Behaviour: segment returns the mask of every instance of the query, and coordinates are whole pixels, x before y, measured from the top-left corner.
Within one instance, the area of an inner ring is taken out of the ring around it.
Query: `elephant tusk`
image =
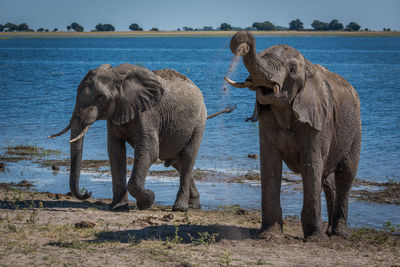
[[[65,129],[58,133],[53,135],[48,136],[48,138],[53,138],[61,135],[65,133],[71,128],[70,123]]]
[[[248,88],[252,86],[252,83],[248,81],[244,82],[241,82],[239,83],[231,80],[225,76],[224,77],[225,81],[232,86],[238,88]]]
[[[80,134],[76,137],[70,140],[69,142],[72,143],[78,140],[84,136],[86,134],[90,127],[90,124],[86,126]]]
[[[275,94],[279,94],[280,92],[280,86],[277,84],[275,84],[273,89]]]

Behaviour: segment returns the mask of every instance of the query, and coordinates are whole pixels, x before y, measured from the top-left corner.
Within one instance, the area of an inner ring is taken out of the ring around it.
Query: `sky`
[[[395,30],[400,30],[400,0],[202,0],[198,1],[192,0],[0,0],[0,24],[11,23],[18,24],[25,22],[34,30],[40,28],[66,30],[66,26],[76,22],[83,26],[86,31],[91,31],[99,23],[108,23],[113,25],[117,31],[126,31],[131,23],[138,23],[145,31],[155,27],[161,30],[175,30],[184,26],[196,28],[207,26],[218,27],[225,22],[233,26],[245,28],[250,26],[255,22],[269,21],[276,25],[288,27],[290,20],[299,19],[304,23],[304,28],[311,28],[312,20],[319,20],[325,22],[329,22],[334,19],[338,19],[344,26],[353,21],[359,24],[362,29],[367,28],[371,30],[381,30],[386,27]]]

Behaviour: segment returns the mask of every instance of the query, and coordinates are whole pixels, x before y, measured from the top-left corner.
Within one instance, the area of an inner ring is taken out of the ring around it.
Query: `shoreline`
[[[61,152],[56,150],[49,150],[38,147],[26,145],[18,145],[13,147],[7,147],[3,153],[0,153],[0,172],[5,172],[8,168],[9,164],[26,161],[33,166],[37,165],[38,167],[55,175],[69,171],[70,160],[61,156]],[[400,182],[391,180],[384,182],[377,182],[356,178],[352,186],[353,188],[350,194],[352,198],[362,201],[384,204],[400,205]],[[221,183],[230,184],[241,184],[260,183],[261,179],[259,171],[251,170],[234,170],[231,172],[223,172],[211,169],[203,169],[195,168],[193,171],[193,177],[196,181],[201,182]],[[89,160],[87,159],[82,161],[82,172],[111,176],[108,159],[98,160]],[[179,173],[173,168],[166,168],[163,166],[164,162],[158,159],[153,165],[157,168],[149,170],[148,177],[167,177],[173,180],[179,178]],[[302,181],[300,175],[287,171],[283,171],[282,176],[282,182],[290,186],[291,190],[298,191],[302,191]],[[131,175],[130,167],[135,160],[131,157],[127,157],[127,178]]]
[[[116,31],[114,32],[0,32],[0,39],[27,38],[128,38],[175,37],[231,37],[238,31],[157,31]],[[356,32],[340,31],[251,31],[255,36],[284,37],[396,37],[400,36],[400,31],[392,31],[388,32],[380,31],[360,31]]]
[[[368,227],[349,229],[349,236],[345,238],[334,236],[320,242],[311,242],[304,240],[300,221],[298,217],[286,216],[283,221],[283,230],[286,236],[265,240],[257,236],[261,223],[261,215],[259,210],[244,210],[234,206],[219,210],[190,210],[186,212],[172,212],[170,206],[153,206],[148,210],[137,210],[133,204],[130,212],[111,212],[106,209],[111,199],[91,199],[84,201],[77,200],[67,195],[29,190],[29,183],[14,185],[0,183],[0,260],[2,264],[18,266],[27,265],[44,266],[54,265],[83,266],[126,265],[137,264],[141,266],[241,266],[262,265],[283,266],[287,265],[326,266],[340,265],[345,266],[385,265],[392,266],[398,264],[400,257],[398,253],[400,245],[400,226],[387,223],[380,229]]]

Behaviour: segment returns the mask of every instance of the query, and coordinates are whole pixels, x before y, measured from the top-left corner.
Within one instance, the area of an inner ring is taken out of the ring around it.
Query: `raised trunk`
[[[86,192],[82,195],[79,188],[80,172],[81,171],[82,159],[83,145],[84,137],[83,137],[74,142],[70,143],[70,159],[71,163],[70,170],[70,188],[72,195],[79,199],[83,200],[91,197],[91,193]],[[75,138],[78,135],[82,132],[82,127],[80,123],[79,119],[71,119],[71,139]]]
[[[250,32],[242,31],[234,35],[231,41],[231,51],[236,55],[241,55],[243,59],[244,64],[250,74],[251,83],[255,86],[265,86],[271,88],[277,83],[281,85],[279,80],[278,82],[275,76],[279,70],[281,66],[281,62],[277,59],[271,58],[263,58],[257,53],[256,48],[254,36]]]
[[[263,85],[268,87],[273,88],[274,84],[278,82],[275,76],[280,67],[280,63],[276,62],[272,59],[268,59],[260,57],[260,55],[256,53],[255,45],[250,47],[249,53],[243,56],[243,60],[244,64],[251,76],[253,84],[258,85]]]

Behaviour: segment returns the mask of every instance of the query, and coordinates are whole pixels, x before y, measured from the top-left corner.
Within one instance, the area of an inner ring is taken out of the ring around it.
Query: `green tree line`
[[[311,29],[305,29],[303,23],[300,19],[296,19],[289,22],[288,27],[276,25],[269,21],[259,22],[255,22],[250,26],[245,28],[239,27],[235,27],[225,22],[218,27],[214,28],[211,26],[205,26],[201,28],[194,28],[186,26],[176,29],[179,31],[234,31],[243,30],[270,31],[305,31],[303,30],[312,31],[358,31],[362,28],[357,22],[351,22],[345,26],[335,18],[329,22],[326,22],[315,20],[311,23]],[[30,32],[34,31],[25,22],[18,25],[13,23],[7,22],[5,25],[0,24],[0,32]],[[115,31],[115,27],[110,24],[106,24],[98,23],[92,31]],[[83,32],[85,28],[77,22],[74,22],[65,27],[68,31]],[[127,27],[132,31],[143,31],[143,28],[136,23],[132,23]],[[38,28],[36,32],[48,32],[50,29]],[[149,30],[152,31],[158,31],[158,28],[154,27]],[[390,31],[390,28],[384,28],[383,31]],[[59,30],[55,27],[52,31],[55,32]]]

